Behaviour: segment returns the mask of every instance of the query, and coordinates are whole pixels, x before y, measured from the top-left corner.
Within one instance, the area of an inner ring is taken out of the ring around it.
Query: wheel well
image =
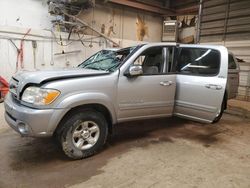
[[[107,108],[103,105],[99,104],[85,104],[87,105],[83,105],[72,108],[66,113],[58,125],[56,129],[55,133],[60,133],[62,129],[62,126],[66,120],[71,114],[76,112],[77,111],[81,111],[87,109],[91,109],[99,112],[103,114],[106,119],[108,124],[108,128],[109,134],[112,134],[113,132],[113,123],[111,114]]]

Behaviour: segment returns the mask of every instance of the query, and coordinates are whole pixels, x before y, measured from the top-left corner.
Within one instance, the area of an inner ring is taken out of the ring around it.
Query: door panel
[[[173,114],[174,101],[175,97],[176,83],[176,74],[168,74],[169,70],[168,68],[170,65],[170,57],[172,53],[172,46],[170,51],[168,48],[163,46],[157,46],[155,47],[149,47],[142,50],[134,59],[129,66],[135,65],[142,66],[143,74],[138,76],[130,77],[124,75],[124,72],[120,74],[119,78],[117,91],[118,99],[118,121],[122,122],[121,121],[154,117],[160,117],[169,116]]]
[[[176,85],[175,75],[154,75],[150,76],[141,76],[133,78],[128,78],[125,76],[121,76],[119,80],[118,89],[119,113],[118,112],[119,121],[130,119],[138,119],[148,117],[160,117],[172,115],[173,111],[175,93]]]
[[[176,93],[175,109],[174,111],[175,115],[195,120],[199,120],[205,122],[212,122],[215,118],[220,112],[221,106],[225,92],[227,80],[228,58],[228,53],[226,48],[222,47],[216,47],[212,46],[208,47],[204,46],[197,46],[195,50],[193,46],[185,45],[181,45],[179,51],[179,57],[177,61],[177,70],[179,74],[177,74],[176,81],[177,86]]]

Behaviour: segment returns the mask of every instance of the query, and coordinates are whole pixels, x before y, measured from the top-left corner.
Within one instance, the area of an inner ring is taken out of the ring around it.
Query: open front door
[[[185,45],[181,45],[178,49],[176,64],[176,69],[177,73],[176,82],[177,86],[176,93],[175,109],[174,111],[175,115],[183,117],[194,120],[205,122],[211,122],[219,115],[225,92],[227,80],[228,60],[228,52],[226,48],[221,46],[211,46],[201,45],[197,46]]]

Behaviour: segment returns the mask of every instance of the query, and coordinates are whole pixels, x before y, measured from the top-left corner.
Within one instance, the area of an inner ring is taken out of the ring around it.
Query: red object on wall
[[[7,93],[8,93],[9,89],[9,84],[4,78],[0,76],[0,98],[4,98]]]

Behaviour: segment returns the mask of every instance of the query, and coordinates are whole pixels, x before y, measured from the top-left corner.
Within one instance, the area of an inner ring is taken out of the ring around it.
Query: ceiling
[[[51,2],[58,4],[65,5],[82,8],[86,9],[90,7],[93,7],[96,3],[99,4],[114,4],[117,6],[123,6],[141,10],[153,13],[158,15],[165,16],[185,15],[190,14],[198,14],[199,0],[47,0],[49,5],[50,1]]]
[[[197,14],[198,12],[199,0],[184,0],[186,1],[180,0],[121,0],[102,0],[102,2],[107,3],[117,4],[118,5],[130,7],[146,11],[154,13],[161,15],[167,15],[171,16],[174,15],[193,14]],[[98,1],[96,2],[100,2],[100,0]]]

